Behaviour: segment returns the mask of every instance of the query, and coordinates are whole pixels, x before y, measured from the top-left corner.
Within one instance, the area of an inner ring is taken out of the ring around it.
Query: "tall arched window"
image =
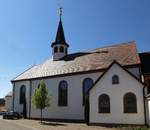
[[[112,78],[112,84],[119,84],[119,76],[117,75],[113,75]]]
[[[58,105],[61,106],[67,106],[68,102],[68,94],[67,90],[68,92],[67,88],[68,90],[68,85],[66,81],[61,81],[59,84],[59,88],[58,97],[59,95],[58,100]]]
[[[25,97],[26,93],[26,88],[23,84],[20,88],[20,104],[24,104],[26,96]]]
[[[136,95],[133,93],[130,92],[125,94],[123,99],[124,105],[124,113],[137,113],[137,104]]]
[[[107,94],[103,94],[99,96],[98,102],[99,106],[98,104],[99,108],[98,106],[99,112],[100,113],[110,113],[110,99],[108,95]]]
[[[93,84],[93,80],[91,78],[87,78],[83,80],[83,105],[85,105],[85,95],[87,91],[91,88]]]
[[[64,53],[62,52],[64,52],[64,47],[62,46],[60,46],[60,52]]]
[[[58,47],[56,45],[54,48],[54,53],[57,53],[58,51]]]

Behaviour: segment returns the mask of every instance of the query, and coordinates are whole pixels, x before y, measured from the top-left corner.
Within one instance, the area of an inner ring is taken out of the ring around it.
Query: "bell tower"
[[[68,54],[68,48],[69,46],[66,42],[63,28],[62,21],[62,17],[61,19],[62,15],[62,8],[60,8],[59,12],[60,18],[58,27],[56,36],[55,43],[54,41],[51,45],[52,49],[52,54],[54,62],[55,61],[59,60]]]

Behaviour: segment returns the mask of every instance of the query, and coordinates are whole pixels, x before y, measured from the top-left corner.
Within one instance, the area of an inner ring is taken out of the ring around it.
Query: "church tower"
[[[55,61],[59,60],[68,54],[68,48],[69,46],[66,42],[64,32],[61,18],[62,14],[62,8],[60,8],[60,19],[57,31],[55,42],[54,41],[51,45],[52,49],[52,54],[54,62]]]

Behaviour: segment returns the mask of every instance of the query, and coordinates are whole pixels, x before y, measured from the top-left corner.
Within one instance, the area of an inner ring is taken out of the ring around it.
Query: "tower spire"
[[[62,13],[63,15],[62,7],[60,7],[59,10],[59,15],[60,19],[59,22],[56,36],[55,40],[56,41],[52,43],[51,46],[53,49],[53,60],[58,60],[67,55],[68,53],[68,48],[69,46],[66,42],[64,32],[62,21]]]
[[[59,22],[56,36],[54,44],[53,42],[51,46],[53,46],[55,44],[66,45],[68,48],[69,46],[66,42],[65,38],[64,31],[62,23],[62,19],[61,18],[63,13],[62,8],[61,6],[59,9],[59,14],[60,18]]]

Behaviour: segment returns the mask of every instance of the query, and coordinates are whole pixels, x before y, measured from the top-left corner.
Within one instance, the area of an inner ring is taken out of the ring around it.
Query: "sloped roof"
[[[129,43],[124,43],[107,47],[99,48],[89,51],[76,53],[70,54],[58,61],[54,61],[51,59],[46,60],[43,64],[37,65],[34,66],[21,74],[14,79],[13,78],[12,82],[15,81],[31,79],[40,78],[45,77],[62,75],[67,74],[72,74],[76,73],[81,72],[106,69],[111,63],[115,60],[121,64],[123,66],[127,66],[140,64],[140,60],[136,47],[135,42],[127,42]]]
[[[5,97],[11,97],[12,95],[12,91],[8,93],[7,93]]]

